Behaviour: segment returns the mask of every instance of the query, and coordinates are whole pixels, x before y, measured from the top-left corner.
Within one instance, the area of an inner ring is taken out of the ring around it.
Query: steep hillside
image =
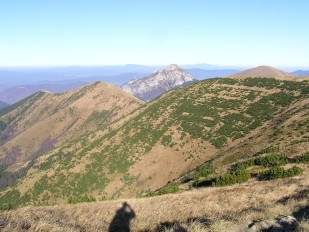
[[[0,109],[5,107],[9,105],[9,104],[6,103],[2,101],[0,101]]]
[[[235,155],[229,153],[224,156],[224,152],[244,143],[250,143],[251,139],[276,122],[280,116],[288,115],[287,112],[299,112],[308,106],[309,82],[305,81],[300,82],[263,78],[232,79],[225,78],[204,81],[171,91],[152,102],[145,105],[130,114],[132,118],[124,124],[106,134],[94,133],[76,140],[37,159],[33,162],[26,176],[18,181],[13,186],[2,191],[0,203],[11,201],[16,205],[25,204],[45,204],[64,203],[71,199],[79,198],[86,194],[91,194],[98,199],[115,198],[122,196],[135,196],[146,191],[154,191],[164,186],[170,181],[174,180],[203,163],[215,159],[228,157],[232,160]],[[302,137],[291,135],[295,140],[306,139],[308,112],[303,115],[291,116],[291,121],[301,117],[304,124],[298,132]],[[272,144],[271,140],[264,140],[259,145],[261,149]],[[236,155],[245,155],[237,152]]]
[[[233,78],[239,78],[258,77],[271,77],[275,78],[284,79],[288,78],[295,77],[295,75],[279,70],[269,66],[260,66],[258,67],[240,72],[237,73],[230,76],[228,77]]]
[[[181,188],[208,186],[219,186],[245,182],[251,179],[262,181],[272,179],[270,176],[265,176],[263,173],[267,172],[274,167],[280,167],[277,171],[278,177],[290,177],[288,173],[283,174],[283,169],[288,170],[294,167],[292,175],[299,174],[303,172],[299,168],[308,171],[308,166],[306,165],[309,161],[309,99],[303,99],[285,110],[282,114],[275,115],[273,119],[264,124],[260,129],[255,131],[246,139],[237,143],[233,143],[216,154],[211,160],[200,166],[195,170],[186,174],[175,182],[181,185]],[[237,174],[247,174],[246,178],[237,179]],[[235,179],[231,178],[234,174]]]
[[[85,134],[90,131],[106,126],[115,120],[120,118],[141,105],[142,101],[109,84],[100,82],[96,82],[69,92],[57,94],[46,92],[39,92],[0,111],[0,119],[2,126],[0,133],[0,160],[1,164],[11,164],[17,162],[28,161],[68,141]]]
[[[195,81],[195,80],[190,74],[177,65],[173,64],[157,71],[142,79],[135,79],[121,86],[123,90],[143,100],[147,101],[151,100],[164,93],[174,88],[182,86],[187,85]]]

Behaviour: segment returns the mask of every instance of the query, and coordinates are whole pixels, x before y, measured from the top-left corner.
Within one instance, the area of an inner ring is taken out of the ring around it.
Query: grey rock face
[[[187,85],[191,83],[196,81],[190,74],[176,64],[172,64],[160,70],[154,72],[148,76],[144,78],[140,79],[134,79],[128,82],[121,86],[122,89],[127,92],[145,101],[149,101],[166,92],[174,88]]]

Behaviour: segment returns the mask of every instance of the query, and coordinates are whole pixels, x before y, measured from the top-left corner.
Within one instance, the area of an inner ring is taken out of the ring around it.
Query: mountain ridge
[[[71,91],[59,94],[52,93],[45,91],[41,91],[9,107],[3,109],[4,113],[0,118],[5,127],[0,134],[1,147],[0,152],[2,162],[7,163],[26,161],[48,151],[57,145],[81,135],[100,126],[106,126],[115,119],[119,118],[126,114],[143,103],[142,101],[126,93],[119,88],[103,82],[95,82]],[[32,142],[32,146],[27,145]]]

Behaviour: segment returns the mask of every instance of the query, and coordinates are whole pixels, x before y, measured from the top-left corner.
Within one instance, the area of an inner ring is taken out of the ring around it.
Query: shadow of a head
[[[132,219],[136,217],[136,215],[134,211],[130,205],[126,202],[124,202],[121,208],[120,208],[116,211],[115,215],[110,224],[109,228],[109,232],[129,232],[130,230],[130,222]]]

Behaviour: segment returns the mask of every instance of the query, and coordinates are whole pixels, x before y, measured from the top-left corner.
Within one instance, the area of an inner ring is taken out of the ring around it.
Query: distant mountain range
[[[86,67],[82,66],[62,67],[45,67],[23,68],[0,68],[0,100],[12,104],[40,90],[47,90],[53,92],[61,92],[71,90],[77,87],[96,81],[102,81],[110,83],[119,87],[133,79],[145,77],[149,75],[155,70],[163,68],[163,66],[152,66],[129,64],[130,65],[116,66],[92,66]],[[200,80],[216,77],[222,77],[229,76],[243,69],[242,67],[232,68],[227,66],[223,66],[206,64],[193,64],[191,65],[182,65],[181,67],[187,71],[194,78]],[[291,73],[298,76],[309,76],[309,71],[304,71],[301,70]]]
[[[118,86],[134,78],[138,77],[142,77],[146,74],[134,73],[126,73],[113,76],[91,76],[82,78],[72,79],[69,80],[65,79],[56,81],[44,80],[31,84],[27,84],[8,87],[8,88],[0,90],[0,100],[8,103],[12,104],[24,98],[29,96],[34,93],[40,91],[45,90],[56,93],[60,93],[74,89],[96,81],[104,81],[112,84]]]
[[[0,109],[5,107],[9,105],[8,103],[1,101],[0,102]]]
[[[189,73],[176,64],[173,64],[154,72],[148,76],[141,79],[135,79],[128,82],[121,86],[122,89],[127,92],[145,101],[149,101],[170,90],[182,86],[187,85],[196,81]]]
[[[120,85],[136,76],[141,77],[147,75],[157,68],[156,66],[128,65],[123,66],[110,66],[86,67],[82,66],[70,67],[48,67],[26,68],[0,68],[0,90],[6,89],[6,88],[19,85],[39,84],[58,83],[62,83],[82,81],[86,79],[91,79],[90,81],[100,80],[109,82],[115,85]],[[116,83],[114,83],[114,79],[116,79]],[[95,80],[92,78],[96,78]]]
[[[0,99],[8,103],[13,104],[18,101],[23,99],[35,93],[43,90],[51,92],[59,93],[67,91],[83,86],[87,84],[87,82],[72,82],[74,83],[62,84],[47,84],[29,85],[25,85],[21,86],[11,87],[2,91],[0,91]]]
[[[219,77],[223,77],[234,74],[235,73],[239,72],[239,70],[230,69],[214,70],[208,70],[197,68],[194,68],[190,69],[186,69],[186,71],[192,75],[195,78],[199,80],[207,79],[208,78]]]
[[[298,70],[294,72],[291,73],[297,76],[309,76],[309,70],[306,71],[302,70]]]

